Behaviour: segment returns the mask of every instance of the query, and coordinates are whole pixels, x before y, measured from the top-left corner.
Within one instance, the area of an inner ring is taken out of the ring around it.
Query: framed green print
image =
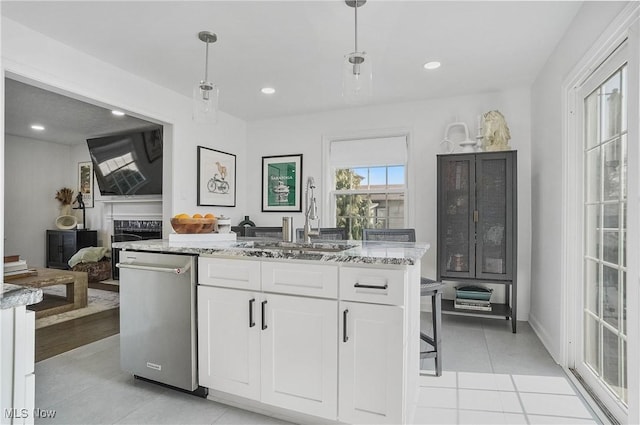
[[[262,158],[262,212],[302,212],[302,154],[294,155],[268,156]]]

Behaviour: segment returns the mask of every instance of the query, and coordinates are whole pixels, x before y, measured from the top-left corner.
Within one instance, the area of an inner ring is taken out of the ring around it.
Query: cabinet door
[[[475,155],[449,155],[438,157],[438,241],[439,275],[445,277],[455,277],[472,278],[475,274],[475,231],[474,214],[476,201],[475,174]]]
[[[333,420],[337,418],[337,329],[338,325],[336,301],[279,295],[268,295],[259,308],[264,309],[262,325],[261,350],[262,354],[262,402]]]
[[[403,399],[405,395],[403,374],[404,354],[403,327],[403,307],[376,305],[362,303],[340,302],[339,315],[340,342],[339,347],[339,421],[346,423],[405,423],[403,416]]]
[[[511,280],[513,273],[512,266],[515,249],[513,245],[515,193],[514,189],[515,185],[514,164],[515,159],[514,152],[503,152],[478,155],[476,163],[477,184],[476,182],[477,202],[476,270],[476,277],[497,280]]]
[[[47,255],[47,261],[46,266],[49,268],[68,269],[68,265],[67,262],[76,251],[76,243],[75,232],[71,231],[55,231],[47,230],[47,247],[46,251]]]
[[[259,299],[253,292],[204,286],[198,286],[198,345],[199,385],[256,400],[260,400],[260,348]]]
[[[61,234],[62,240],[62,260],[66,268],[68,268],[68,260],[78,251],[77,244],[77,236],[75,230],[70,232],[64,232]]]

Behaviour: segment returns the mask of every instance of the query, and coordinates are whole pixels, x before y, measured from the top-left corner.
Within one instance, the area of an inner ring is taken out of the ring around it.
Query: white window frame
[[[640,53],[640,6],[636,3],[631,3],[623,10],[570,73],[562,86],[563,138],[567,142],[562,144],[562,242],[561,277],[561,321],[564,325],[561,330],[562,352],[560,362],[583,395],[590,400],[590,396],[568,370],[574,368],[576,361],[576,351],[583,348],[576,343],[582,339],[576,334],[580,331],[576,318],[578,306],[576,300],[581,297],[583,262],[582,175],[583,146],[582,133],[576,113],[581,106],[582,99],[578,96],[579,89],[585,80],[598,69],[615,50],[627,39],[629,53],[627,74],[628,78],[628,132],[627,155],[628,159],[627,250],[627,355],[628,409],[608,403],[607,408],[623,423],[638,423],[640,419],[640,365],[637,359],[640,352],[640,320],[638,303],[640,276],[636,259],[640,257],[640,244],[637,240],[640,227],[640,191],[638,167],[640,163],[640,150],[638,144],[639,127],[638,122],[638,98],[640,91],[637,78]],[[609,421],[598,408],[592,405],[595,411],[605,423]]]
[[[414,185],[410,183],[415,181],[413,167],[411,165],[412,151],[411,146],[411,134],[409,130],[403,129],[369,130],[338,135],[331,135],[323,136],[322,141],[322,169],[323,195],[327,200],[328,208],[325,208],[321,217],[324,227],[334,227],[336,220],[336,208],[334,200],[334,196],[342,193],[357,194],[361,192],[365,194],[371,193],[368,191],[338,191],[332,190],[335,186],[334,178],[336,169],[330,166],[330,151],[331,143],[335,142],[365,139],[370,139],[396,137],[404,137],[407,145],[407,159],[404,164],[380,164],[380,166],[404,165],[405,169],[405,189],[388,189],[384,191],[387,193],[404,193],[404,226],[408,228],[414,227],[414,215],[412,206],[413,204],[412,200],[414,196]]]

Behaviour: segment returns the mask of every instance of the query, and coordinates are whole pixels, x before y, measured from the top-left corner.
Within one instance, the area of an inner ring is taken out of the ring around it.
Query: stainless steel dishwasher
[[[129,251],[122,251],[118,267],[120,271],[120,338],[121,368],[138,377],[175,387],[202,396],[206,395],[206,390],[198,386],[197,377],[196,280],[196,256]]]

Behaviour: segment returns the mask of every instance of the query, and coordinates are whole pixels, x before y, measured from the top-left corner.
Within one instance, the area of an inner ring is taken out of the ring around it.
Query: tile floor
[[[445,315],[443,319],[444,372],[442,377],[420,376],[421,389],[415,424],[600,424],[581,397],[576,392],[560,367],[554,363],[527,323],[519,323],[518,334],[511,334],[508,321]],[[54,418],[36,418],[35,422],[48,425],[59,424],[285,424],[279,420],[198,398],[135,379],[119,368],[119,339],[116,335],[40,362],[36,364],[36,407],[43,411],[53,409],[56,413]],[[425,360],[425,369],[433,368],[433,360]],[[422,319],[428,321],[426,313]]]

